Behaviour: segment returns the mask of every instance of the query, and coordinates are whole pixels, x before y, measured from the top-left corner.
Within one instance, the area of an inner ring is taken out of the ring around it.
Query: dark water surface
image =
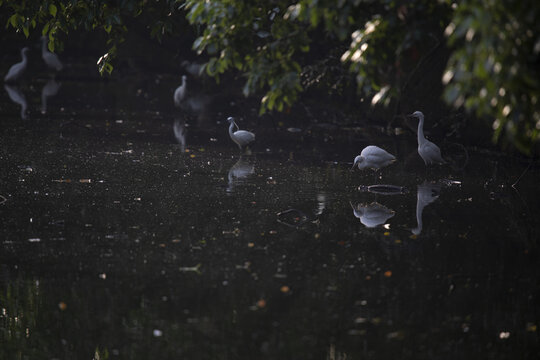
[[[325,123],[323,114],[316,119],[281,116],[259,118],[249,103],[232,95],[217,97],[201,96],[184,109],[173,109],[172,93],[179,80],[165,77],[103,82],[64,80],[43,109],[41,90],[48,82],[43,78],[20,85],[29,106],[24,118],[5,90],[1,98],[0,129],[0,359],[257,359],[535,359],[539,357],[539,260],[538,256],[540,173],[538,163],[446,141],[440,146],[451,164],[426,170],[417,153],[413,132],[392,136],[364,124],[336,126]],[[350,170],[352,160],[365,145],[376,144],[397,155],[399,161],[379,172]],[[251,154],[242,155],[228,137],[226,116],[236,115],[241,128],[253,130],[258,138]],[[378,184],[395,185],[391,187],[365,187]]]

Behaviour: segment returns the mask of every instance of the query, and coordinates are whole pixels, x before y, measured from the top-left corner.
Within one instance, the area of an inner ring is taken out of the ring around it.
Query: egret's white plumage
[[[423,130],[424,121],[424,117],[423,113],[419,111],[415,111],[414,113],[409,116],[413,117],[417,117],[419,120],[417,135],[418,143],[418,152],[421,157],[424,161],[426,165],[437,164],[444,164],[445,160],[442,158],[440,149],[437,145],[430,141],[425,138]]]
[[[371,168],[376,170],[386,166],[397,160],[395,157],[383,149],[376,146],[370,145],[363,149],[360,155],[356,156],[354,160],[353,167],[358,166],[359,169]]]
[[[61,71],[63,67],[63,65],[56,54],[53,53],[48,50],[48,37],[44,35],[44,36],[41,37],[42,45],[42,57],[44,61],[48,67],[57,71]]]
[[[27,57],[27,53],[29,52],[29,48],[27,47],[23,47],[25,48],[21,49],[21,53],[22,61],[11,66],[8,72],[4,78],[4,81],[7,83],[15,82],[19,80],[24,73],[27,67],[28,60]]]
[[[174,95],[174,102],[177,107],[181,106],[182,101],[185,99],[187,91],[187,79],[186,75],[182,75],[182,82],[180,86],[175,90]]]
[[[243,148],[255,140],[255,135],[251,132],[244,130],[239,130],[238,126],[235,122],[234,118],[228,117],[227,121],[230,123],[229,130],[229,134],[231,138],[239,147],[241,149]],[[236,132],[234,130],[236,126]]]

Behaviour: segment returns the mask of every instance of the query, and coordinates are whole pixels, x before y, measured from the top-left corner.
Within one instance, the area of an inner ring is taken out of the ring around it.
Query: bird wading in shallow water
[[[233,117],[228,117],[227,120],[230,124],[229,129],[229,134],[232,140],[238,145],[241,150],[246,147],[255,140],[255,134],[251,132],[244,130],[240,130]],[[236,132],[234,130],[236,126]]]
[[[187,90],[187,79],[186,75],[182,75],[182,82],[180,86],[175,90],[174,95],[174,100],[175,106],[179,107],[184,99],[185,99]]]
[[[356,166],[360,169],[371,168],[377,170],[386,166],[392,163],[396,160],[395,156],[380,148],[376,146],[371,145],[366,147],[362,150],[361,154],[355,157],[352,169]]]
[[[44,35],[44,36],[41,37],[42,45],[42,57],[44,61],[48,67],[57,71],[61,71],[63,69],[63,65],[56,54],[53,53],[48,50],[48,37]]]
[[[437,145],[430,141],[425,138],[423,130],[424,120],[424,114],[420,111],[416,111],[408,116],[413,117],[417,117],[419,120],[417,135],[418,145],[418,152],[421,157],[424,161],[425,165],[438,164],[443,164],[447,162],[442,158],[440,149]]]
[[[8,72],[4,78],[5,83],[10,83],[18,81],[22,76],[26,70],[28,61],[27,56],[28,51],[29,53],[29,48],[27,47],[23,47],[25,48],[21,49],[21,53],[22,61],[11,66]]]

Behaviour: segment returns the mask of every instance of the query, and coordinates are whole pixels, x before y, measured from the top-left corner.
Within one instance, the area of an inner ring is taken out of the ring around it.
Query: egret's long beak
[[[350,170],[353,170],[357,164],[357,162],[353,163],[352,168],[351,166]]]

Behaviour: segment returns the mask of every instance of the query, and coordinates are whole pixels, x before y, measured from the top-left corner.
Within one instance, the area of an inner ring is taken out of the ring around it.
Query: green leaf
[[[18,16],[19,15],[15,14],[13,15],[9,18],[9,22],[13,28],[17,28],[18,20]]]
[[[24,26],[23,29],[22,29],[25,36],[27,39],[29,36],[29,30],[28,26]]]
[[[50,4],[49,7],[49,13],[54,17],[56,17],[57,12],[57,8],[54,4]]]

